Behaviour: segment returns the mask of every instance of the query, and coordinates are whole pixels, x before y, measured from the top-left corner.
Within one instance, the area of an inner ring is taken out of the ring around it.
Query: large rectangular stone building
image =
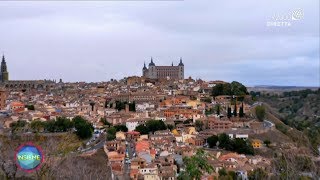
[[[151,57],[151,63],[150,61],[148,69],[144,63],[144,66],[142,72],[143,73],[143,77],[153,79],[166,79],[179,80],[184,79],[184,65],[182,62],[182,58],[180,58],[180,63],[176,66],[173,65],[173,62],[171,66],[156,66]]]

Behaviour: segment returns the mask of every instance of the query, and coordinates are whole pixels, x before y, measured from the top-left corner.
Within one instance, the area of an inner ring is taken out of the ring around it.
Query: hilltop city
[[[1,164],[0,177],[11,179],[126,179],[163,180],[186,179],[262,179],[269,178],[292,179],[292,177],[300,177],[316,178],[319,173],[320,161],[317,154],[320,150],[319,141],[311,139],[282,121],[279,112],[261,99],[287,98],[287,94],[254,91],[237,81],[227,82],[220,80],[207,81],[184,76],[190,67],[181,58],[169,65],[159,66],[156,59],[152,58],[143,64],[141,74],[120,79],[112,79],[106,82],[89,83],[83,82],[63,82],[63,78],[56,80],[10,80],[10,61],[3,55],[1,64],[0,107]],[[15,150],[20,144],[30,141],[42,147],[45,159],[39,170],[31,173],[25,173],[17,168],[13,159]],[[317,97],[319,92],[309,90],[308,94]],[[316,112],[311,118],[319,119],[320,112]],[[284,108],[283,112],[290,110]]]

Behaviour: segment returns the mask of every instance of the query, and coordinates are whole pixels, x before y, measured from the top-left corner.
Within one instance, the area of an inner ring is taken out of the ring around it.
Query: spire
[[[173,63],[172,61],[172,65],[173,67]]]
[[[5,57],[3,53],[2,58],[2,62],[5,62]]]
[[[143,70],[144,70],[148,69],[146,67],[145,61],[144,64]]]
[[[179,66],[184,66],[183,62],[182,61],[182,57],[180,57],[180,61]]]
[[[155,62],[154,64],[153,59],[151,56],[151,63],[150,61],[149,66],[155,66]]]

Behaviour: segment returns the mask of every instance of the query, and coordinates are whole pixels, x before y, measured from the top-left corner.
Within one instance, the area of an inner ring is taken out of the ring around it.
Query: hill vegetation
[[[83,179],[79,177],[86,179],[91,179],[89,178],[98,179],[97,177],[106,177],[106,179],[111,178],[111,170],[107,163],[107,157],[103,150],[99,150],[93,155],[83,157],[77,150],[83,143],[74,133],[68,132],[67,133],[43,134],[32,133],[27,135],[22,135],[18,134],[10,136],[0,135],[0,145],[1,149],[0,154],[0,179],[73,179]],[[24,142],[31,142],[36,145],[40,146],[44,154],[45,160],[38,170],[27,174],[18,168],[13,160],[16,148]]]
[[[248,94],[247,88],[242,84],[236,81],[232,81],[234,82],[222,84],[218,84],[212,88],[212,96],[227,95],[232,95],[243,96],[247,94]]]
[[[307,136],[312,145],[313,149],[316,150],[320,145],[320,89],[313,91],[308,89],[306,90],[285,92],[280,95],[267,93],[268,94],[261,94],[258,100],[266,103],[271,106],[271,113],[282,121],[286,125],[298,130],[302,133]],[[281,124],[276,124],[278,129],[282,132],[286,134],[290,129],[285,126]]]

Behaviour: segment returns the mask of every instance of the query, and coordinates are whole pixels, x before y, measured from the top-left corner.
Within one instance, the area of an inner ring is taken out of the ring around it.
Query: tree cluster
[[[266,171],[260,168],[256,168],[258,169],[254,169],[254,170],[249,172],[248,175],[248,179],[251,180],[267,179],[268,177],[268,175]]]
[[[254,153],[253,147],[252,146],[250,142],[239,138],[230,139],[230,137],[226,134],[224,133],[217,136],[215,135],[212,136],[207,139],[207,143],[208,143],[210,148],[216,147],[218,145],[219,148],[223,148],[223,149],[236,152],[242,154],[248,154],[253,155]]]
[[[185,157],[184,156],[183,161],[185,165],[185,171],[181,172],[179,176],[178,177],[179,180],[200,180],[203,174],[206,173],[211,173],[213,172],[213,168],[208,162],[208,154],[202,149],[198,149],[195,155],[194,155],[190,157]]]
[[[69,131],[74,128],[75,128],[77,136],[82,139],[84,139],[88,138],[92,136],[93,128],[92,124],[80,116],[77,116],[71,120],[65,117],[57,117],[55,120],[45,121],[36,120],[32,121],[30,125],[31,129],[35,132],[53,132],[51,133],[58,132],[65,132]]]
[[[265,117],[266,113],[264,106],[258,106],[255,108],[255,112],[257,117],[260,121],[263,121]]]
[[[27,122],[23,120],[19,120],[15,122],[12,122],[10,125],[10,127],[12,132],[18,131],[24,128],[27,124]]]
[[[248,94],[247,88],[242,84],[236,81],[232,81],[234,82],[222,84],[217,84],[217,85],[213,87],[212,92],[212,96],[227,95],[233,95],[242,96]]]
[[[108,141],[114,140],[116,137],[116,133],[117,131],[115,127],[112,127],[108,128],[107,132],[106,137]]]
[[[73,118],[74,126],[76,130],[76,134],[82,139],[90,138],[91,137],[94,130],[94,129],[91,123],[90,123],[86,120],[80,116],[76,116],[78,117]]]
[[[115,103],[116,105],[115,109],[117,109],[119,111],[126,108],[125,107],[128,103],[129,107],[129,111],[133,111],[134,112],[136,111],[136,107],[134,106],[136,106],[135,102],[129,103],[125,101],[125,102],[120,101],[116,101]]]
[[[118,131],[120,131],[124,132],[128,132],[128,128],[124,125],[115,125],[114,127],[118,133]]]
[[[135,130],[136,131],[140,132],[142,134],[149,134],[150,132],[154,133],[155,131],[162,130],[166,130],[167,128],[166,124],[161,120],[150,120],[148,121],[144,124],[138,125]]]
[[[297,91],[284,92],[283,95],[283,97],[288,97],[299,96],[303,98],[305,98],[310,94],[316,94],[320,95],[320,87],[318,90],[314,91],[313,91],[310,89],[303,90]]]
[[[223,180],[227,179],[226,180],[232,179],[230,180],[237,179],[236,173],[233,171],[228,171],[224,168],[223,168],[218,171],[219,175],[219,179]]]
[[[34,105],[25,105],[25,107],[29,110],[35,110],[35,109]]]
[[[195,127],[197,131],[202,131],[204,128],[204,123],[202,121],[198,120],[196,120],[195,123]]]
[[[110,141],[115,139],[116,137],[116,133],[120,131],[125,132],[129,131],[128,130],[128,128],[124,125],[114,125],[116,126],[112,126],[107,129],[107,133],[106,137],[108,141],[109,140]]]

